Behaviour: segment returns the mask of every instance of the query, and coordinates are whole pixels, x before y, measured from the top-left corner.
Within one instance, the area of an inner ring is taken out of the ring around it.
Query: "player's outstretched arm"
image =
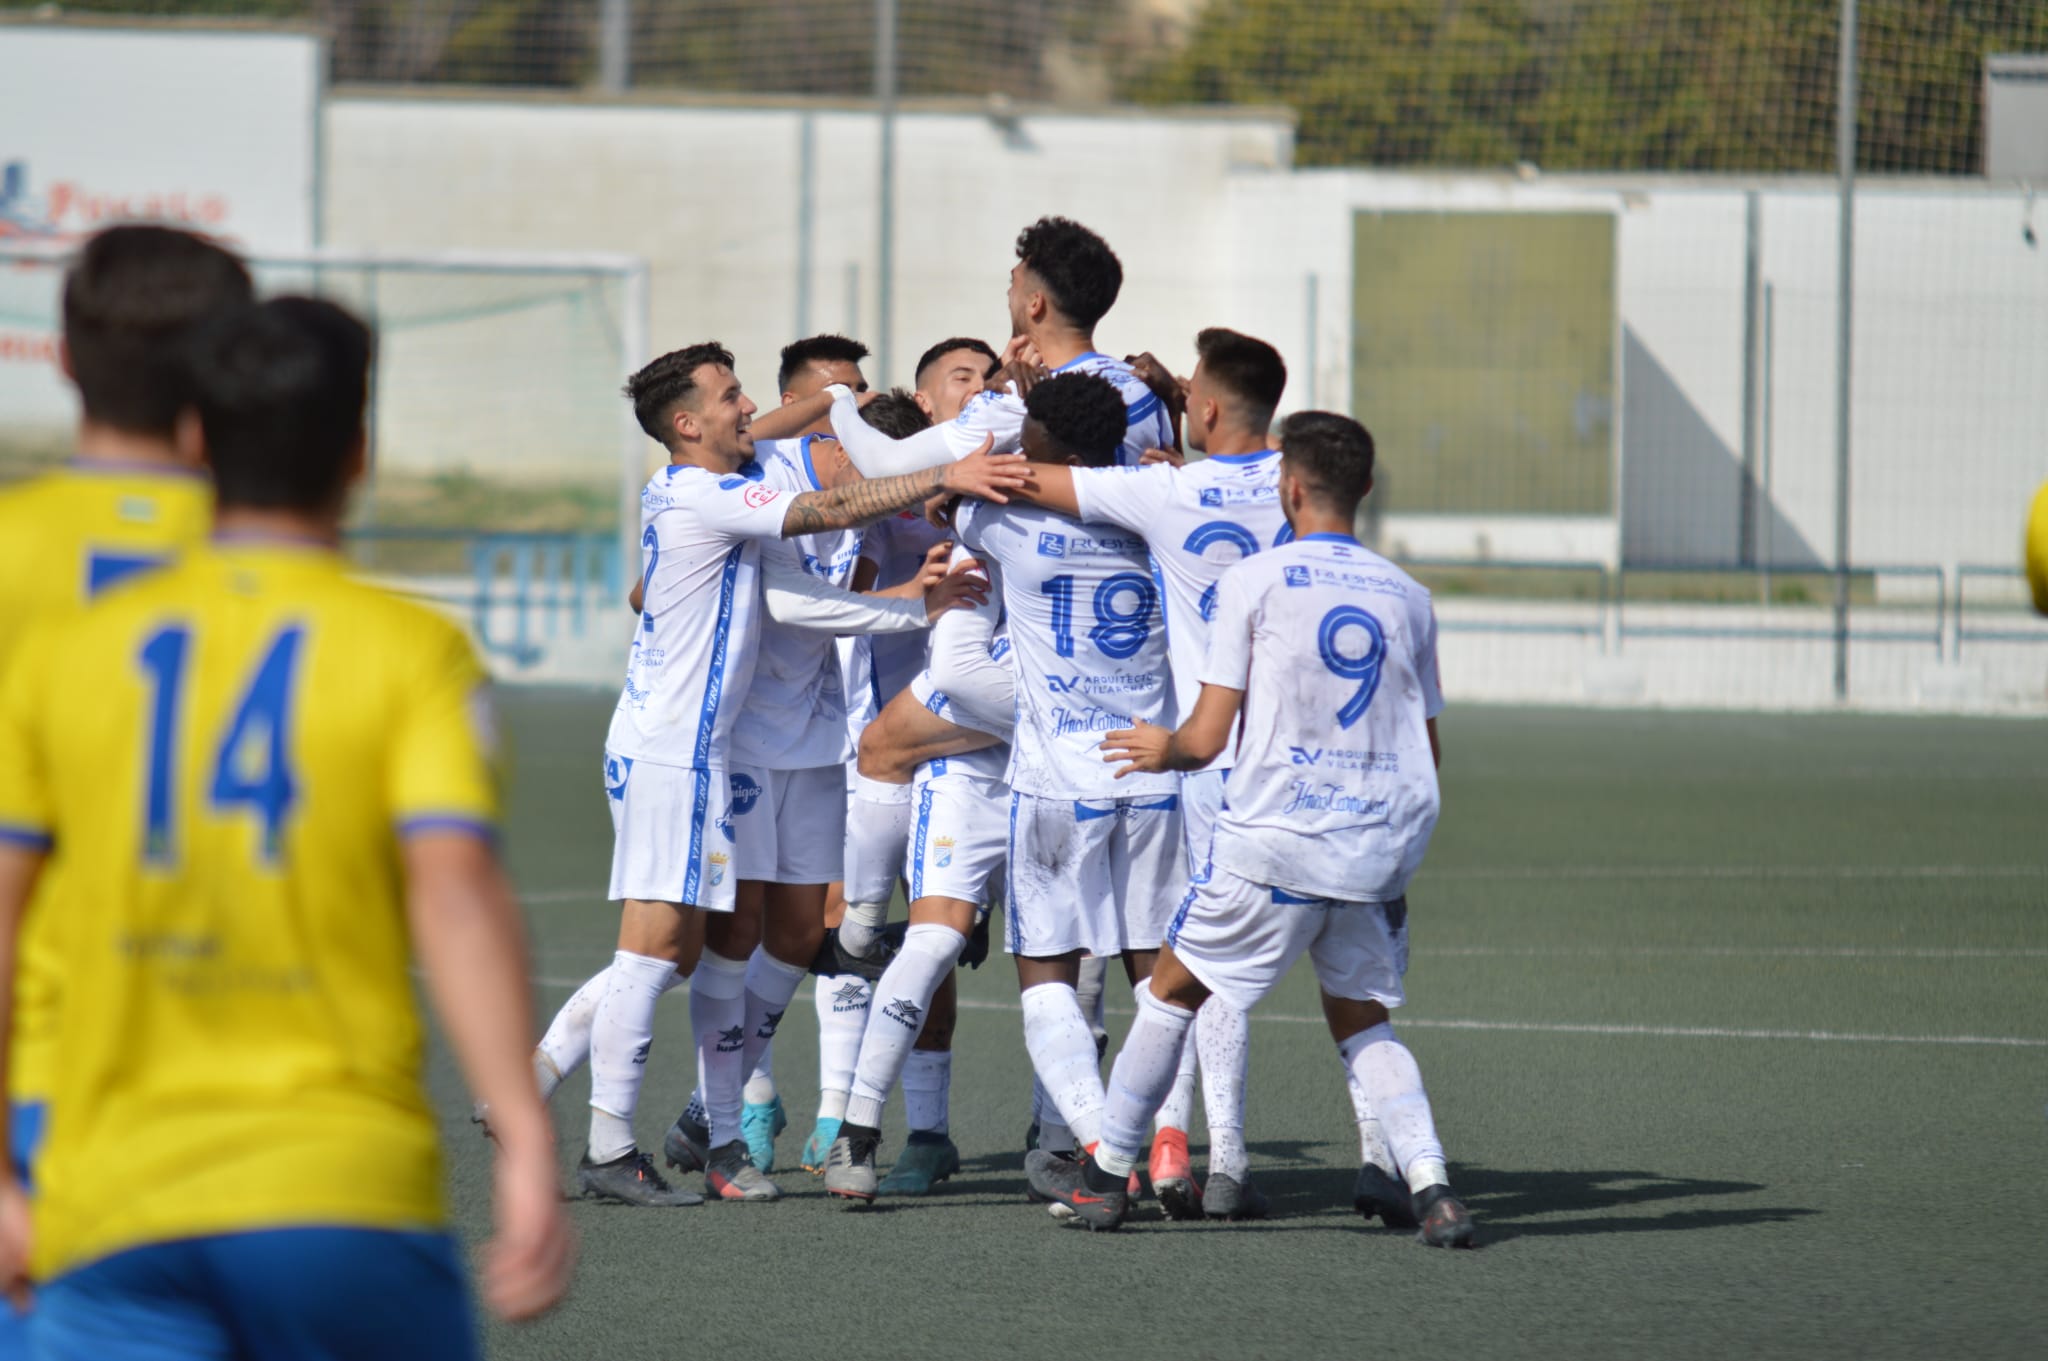
[[[1175,731],[1140,721],[1135,728],[1108,732],[1102,745],[1105,763],[1124,763],[1114,774],[1118,779],[1135,772],[1195,771],[1204,768],[1222,752],[1240,709],[1244,691],[1204,683],[1190,717]]]
[[[853,466],[867,478],[882,478],[917,472],[943,465],[968,455],[982,442],[984,432],[956,418],[898,440],[870,426],[860,414],[857,398],[841,385],[826,390],[835,394],[829,411],[833,430]]]
[[[5,1079],[14,1010],[14,984],[20,926],[46,857],[46,850],[31,844],[0,841],[0,1079]],[[31,1243],[30,1203],[9,1159],[0,1168],[0,1286],[20,1309],[28,1304],[28,1266]],[[0,1147],[13,1147],[6,1103],[0,1105]]]
[[[899,476],[869,477],[830,489],[805,493],[794,498],[785,514],[782,531],[785,537],[851,528],[891,516],[941,494],[970,496],[1001,503],[1031,477],[1021,456],[991,454],[992,440],[984,438],[979,449],[958,461]]]
[[[494,1172],[495,1235],[485,1251],[483,1293],[496,1313],[513,1320],[535,1317],[557,1303],[567,1288],[575,1254],[574,1236],[559,1199],[553,1130],[534,1082],[530,1058],[533,1030],[524,929],[515,898],[489,843],[469,830],[435,830],[413,833],[404,844],[410,932],[437,1012],[475,1098],[489,1109],[491,1131],[499,1146]]]

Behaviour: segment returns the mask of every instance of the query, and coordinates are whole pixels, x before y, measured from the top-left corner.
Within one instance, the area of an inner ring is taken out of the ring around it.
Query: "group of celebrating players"
[[[1097,352],[1093,336],[1123,281],[1111,247],[1080,223],[1045,217],[1019,235],[1008,293],[1009,343],[949,338],[920,357],[913,392],[867,393],[857,341],[821,335],[783,350],[780,408],[759,413],[715,342],[662,355],[627,384],[639,423],[671,456],[643,490],[639,624],[604,760],[616,836],[609,896],[624,904],[617,956],[562,1007],[533,1056],[543,1094],[588,1058],[592,1121],[578,1180],[586,1193],[648,1207],[698,1204],[704,1197],[666,1182],[632,1130],[659,997],[687,976],[699,1084],[664,1140],[665,1159],[723,1200],[775,1200],[774,1140],[786,1123],[772,1068],[773,1040],[803,978],[818,972],[820,1115],[801,1162],[848,1202],[926,1193],[960,1166],[946,1127],[955,968],[986,955],[990,905],[1000,899],[1035,1082],[1026,1182],[1056,1216],[1111,1229],[1127,1215],[1140,1161],[1170,1218],[1245,1219],[1265,1214],[1243,1142],[1247,1012],[1305,951],[1313,958],[1362,1131],[1357,1208],[1441,1246],[1470,1243],[1415,1063],[1387,1022],[1404,994],[1406,897],[1437,816],[1435,623],[1427,592],[1352,536],[1373,473],[1371,436],[1348,416],[1296,412],[1269,438],[1287,374],[1271,345],[1222,328],[1202,331],[1191,378]],[[1100,1072],[1100,971],[1083,1005],[1084,962],[1122,960],[1138,1015],[1106,1086]],[[910,1136],[885,1181],[879,1174],[882,1110],[901,1082]],[[1186,1135],[1198,1075],[1211,1143],[1205,1183],[1193,1178]],[[910,906],[901,936],[884,929],[899,879]]]
[[[849,1204],[927,1192],[960,1166],[947,1126],[956,967],[984,960],[998,902],[1035,1077],[1025,1183],[1056,1217],[1107,1230],[1127,1217],[1140,1163],[1170,1218],[1262,1216],[1243,1140],[1247,1013],[1307,952],[1359,1121],[1358,1210],[1440,1247],[1471,1243],[1415,1061],[1390,1028],[1406,965],[1406,891],[1438,816],[1435,623],[1427,592],[1352,536],[1374,469],[1371,436],[1348,416],[1298,411],[1271,431],[1287,375],[1271,345],[1221,328],[1201,332],[1191,378],[1093,348],[1123,278],[1111,247],[1079,223],[1045,217],[1018,237],[1005,346],[949,338],[919,359],[915,392],[868,393],[856,341],[816,336],[784,350],[780,407],[759,413],[715,342],[671,351],[630,377],[625,395],[669,461],[645,486],[628,676],[603,749],[621,926],[614,960],[570,997],[534,1048],[521,914],[497,859],[498,761],[485,672],[452,622],[349,575],[339,549],[349,490],[363,471],[372,333],[340,306],[307,298],[256,299],[243,263],[211,241],[163,227],[116,227],[86,242],[65,279],[63,364],[82,400],[75,460],[0,496],[0,1025],[6,1025],[8,1171],[0,1179],[0,1269],[16,1289],[0,1356],[474,1355],[477,1341],[445,1212],[410,969],[416,959],[498,1153],[484,1295],[506,1317],[530,1317],[561,1297],[573,1257],[545,1100],[580,1063],[592,1069],[583,1192],[644,1207],[700,1203],[640,1151],[633,1124],[659,997],[686,978],[699,1082],[662,1149],[717,1200],[776,1200],[774,1036],[804,977],[819,973],[820,1115],[800,1160]],[[1103,972],[1121,958],[1137,1015],[1104,1083]],[[900,1083],[910,1136],[881,1177],[882,1108]],[[1186,1136],[1198,1078],[1209,1132],[1207,1177],[1195,1181]],[[900,882],[909,920],[887,922]]]

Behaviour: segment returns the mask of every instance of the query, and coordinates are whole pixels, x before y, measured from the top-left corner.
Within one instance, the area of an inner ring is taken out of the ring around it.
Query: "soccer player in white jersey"
[[[735,947],[734,894],[728,748],[738,704],[754,677],[763,602],[777,619],[806,619],[826,629],[923,628],[932,612],[974,595],[954,577],[921,602],[868,602],[763,561],[762,542],[867,523],[946,491],[1000,498],[1025,475],[1006,461],[982,455],[933,474],[855,482],[834,490],[792,494],[750,478],[752,403],[743,394],[727,350],[706,343],[664,355],[633,376],[626,389],[642,428],[669,451],[671,460],[644,488],[640,610],[626,683],[606,743],[605,771],[616,835],[610,896],[623,902],[619,942],[591,1019],[592,1108],[590,1142],[578,1174],[584,1192],[645,1205],[689,1204],[698,1198],[667,1187],[635,1142],[631,1123],[651,1038],[654,1005],[676,976],[695,974],[689,1003],[711,1110],[707,1188],[720,1199],[773,1198],[773,1188],[751,1167],[739,1129],[742,1080],[760,1049],[746,1031],[745,948]],[[544,1039],[535,1067],[553,1068]]]
[[[1114,385],[1127,406],[1127,427],[1116,454],[1118,463],[1136,465],[1148,449],[1171,446],[1174,432],[1164,402],[1126,362],[1095,350],[1095,328],[1120,293],[1123,275],[1118,258],[1103,239],[1083,225],[1064,218],[1045,217],[1024,229],[1018,238],[1007,298],[1015,346],[1030,349],[1053,374],[1073,372],[1097,375]],[[861,421],[851,393],[836,393],[830,420],[856,466],[869,477],[905,472],[972,452],[990,438],[997,453],[1019,449],[1025,412],[1016,393],[997,388],[969,399],[957,417],[907,440],[894,441],[871,430]]]
[[[741,1128],[754,1167],[765,1175],[774,1166],[774,1139],[788,1123],[773,1077],[773,1035],[816,950],[823,928],[825,885],[840,878],[838,854],[844,834],[845,703],[831,636],[770,621],[764,627],[755,683],[747,693],[733,735],[732,770],[738,913],[758,924],[760,938],[747,957],[746,996],[750,1037],[764,1046],[744,1080]],[[870,351],[862,342],[836,334],[820,334],[783,347],[776,380],[786,409],[837,383],[864,394],[869,388],[860,366]],[[821,417],[793,439],[756,442],[756,462],[766,483],[794,493],[831,489],[856,479]],[[855,527],[788,539],[789,558],[807,574],[838,589],[851,587],[862,550],[863,531]],[[683,1149],[706,1149],[688,1134],[709,1135],[702,1122],[703,1094],[699,1091],[677,1126]],[[743,947],[751,933],[743,928],[732,944]],[[701,1169],[702,1158],[684,1158],[685,1168]]]
[[[1304,953],[1313,960],[1333,1038],[1379,1118],[1412,1194],[1423,1243],[1469,1247],[1473,1221],[1449,1187],[1443,1151],[1415,1059],[1394,1034],[1388,1011],[1405,1001],[1407,886],[1422,860],[1439,813],[1437,715],[1442,707],[1433,609],[1426,589],[1351,536],[1358,505],[1371,486],[1373,449],[1369,433],[1348,417],[1311,411],[1294,415],[1282,426],[1281,504],[1297,538],[1230,568],[1221,578],[1199,696],[1190,717],[1172,732],[1143,722],[1107,735],[1101,750],[1120,778],[1201,769],[1223,749],[1242,716],[1239,752],[1212,841],[1210,869],[1189,888],[1114,1067],[1100,1143],[1081,1165],[1036,1158],[1029,1167],[1033,1191],[1065,1205],[1089,1228],[1115,1229],[1126,1211],[1125,1179],[1143,1144],[1145,1124],[1174,1081],[1177,1058],[1198,1007],[1214,993],[1249,1011]]]
[[[1007,947],[1018,967],[1026,1042],[1037,1075],[1065,1126],[1084,1147],[1096,1140],[1104,1095],[1096,1046],[1074,990],[1081,956],[1122,957],[1133,984],[1146,975],[1188,874],[1179,823],[1177,778],[1163,774],[1117,783],[1096,752],[1102,733],[1140,721],[1159,722],[1172,712],[1171,679],[1145,541],[1135,534],[1092,527],[1041,508],[965,504],[956,517],[961,542],[985,565],[1009,623],[1015,673],[1016,726],[1008,775],[1012,789],[1006,887]],[[1120,397],[1106,381],[1090,375],[1066,373],[1042,381],[1029,392],[1023,449],[1033,462],[1111,465],[1123,420]]]
[[[865,1204],[879,1194],[924,1194],[959,1168],[959,1155],[944,1127],[943,1097],[932,1115],[909,1109],[910,1132],[903,1155],[878,1186],[876,1166],[882,1108],[899,1079],[905,1082],[906,1107],[913,1107],[910,1068],[920,1053],[934,1052],[925,1039],[934,1024],[944,1026],[949,1052],[954,971],[1003,871],[1007,845],[1009,748],[1005,740],[983,750],[922,763],[912,786],[916,821],[907,862],[910,925],[902,946],[874,987],[883,1004],[870,1012],[845,1116],[827,1155],[824,1171],[827,1193]],[[1015,681],[999,605],[984,603],[946,615],[932,629],[930,667],[913,682],[913,691],[929,710],[1006,740],[1014,727]],[[970,561],[964,549],[955,549],[955,564]]]

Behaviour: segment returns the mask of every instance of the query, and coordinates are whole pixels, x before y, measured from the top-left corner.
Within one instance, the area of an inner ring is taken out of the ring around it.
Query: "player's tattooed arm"
[[[922,504],[926,499],[939,494],[972,496],[1000,503],[1031,478],[1021,455],[991,455],[992,440],[985,440],[980,450],[954,463],[898,476],[858,480],[839,487],[795,496],[786,513],[782,531],[785,537],[844,529],[875,521]]]
[[[1175,731],[1140,721],[1134,728],[1108,732],[1101,746],[1105,763],[1124,763],[1114,774],[1118,779],[1135,772],[1195,771],[1204,768],[1222,752],[1243,702],[1244,691],[1204,683],[1190,717]]]

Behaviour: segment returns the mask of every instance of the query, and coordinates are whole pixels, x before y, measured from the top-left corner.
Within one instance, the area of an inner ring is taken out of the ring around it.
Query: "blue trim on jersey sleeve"
[[[1160,410],[1162,404],[1157,394],[1148,390],[1139,400],[1128,404],[1127,417],[1127,424],[1134,425],[1148,418]]]
[[[26,825],[0,823],[0,843],[17,846],[32,850],[46,852],[54,848],[54,837],[48,829]]]
[[[815,434],[805,436],[799,441],[804,470],[814,490],[823,490],[821,482],[816,472],[811,453],[812,441],[820,437]]]
[[[1261,451],[1239,454],[1214,454],[1206,456],[1206,461],[1221,463],[1231,465],[1241,465],[1253,463],[1276,456],[1279,451],[1271,449]]]
[[[472,835],[485,842],[495,844],[499,835],[496,826],[488,821],[471,816],[452,814],[423,814],[401,819],[397,824],[397,833],[402,838],[428,833],[443,832],[456,832]]]

